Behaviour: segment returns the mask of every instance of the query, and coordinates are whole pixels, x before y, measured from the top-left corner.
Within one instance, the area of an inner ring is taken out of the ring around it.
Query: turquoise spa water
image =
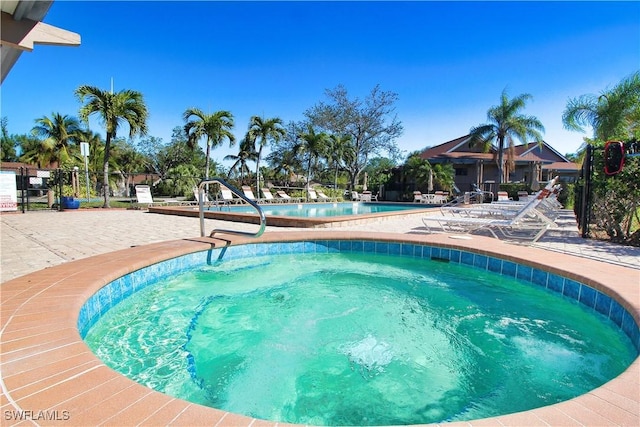
[[[342,202],[340,203],[318,203],[282,204],[260,205],[266,216],[285,216],[310,218],[357,215],[386,212],[400,212],[427,208],[430,205],[400,204],[368,203],[354,202]],[[255,213],[255,209],[247,205],[239,206],[224,207],[221,211],[227,211],[239,213]]]
[[[530,409],[566,400],[589,391],[621,373],[637,355],[628,337],[608,319],[572,300],[528,283],[464,265],[429,260],[371,254],[336,254],[279,255],[229,260],[170,277],[123,300],[101,317],[84,338],[91,348],[109,366],[136,381],[161,392],[190,401],[262,419],[316,425],[390,425],[475,419]]]

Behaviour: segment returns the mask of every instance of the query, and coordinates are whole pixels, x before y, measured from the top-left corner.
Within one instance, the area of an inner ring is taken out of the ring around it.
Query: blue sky
[[[251,115],[282,118],[286,122],[303,119],[303,111],[326,99],[325,90],[343,84],[352,97],[364,98],[375,85],[399,95],[395,110],[406,131],[396,142],[405,153],[442,143],[466,134],[472,127],[486,122],[486,111],[498,102],[503,88],[512,96],[528,92],[533,96],[524,113],[538,117],[546,127],[545,140],[562,154],[576,152],[587,134],[562,130],[561,116],[569,99],[585,94],[599,94],[640,68],[640,2],[425,2],[272,2],[68,1],[56,0],[44,22],[81,34],[81,47],[36,46],[34,52],[24,52],[1,87],[1,115],[7,117],[9,134],[29,133],[36,118],[55,113],[77,115],[79,104],[72,92],[83,83],[109,89],[113,78],[114,90],[131,89],[142,92],[150,112],[149,134],[169,143],[173,127],[185,125],[181,115],[187,108],[198,107],[208,112],[228,110],[234,114],[237,140],[245,134]],[[211,152],[216,161],[238,150],[226,146]],[[92,130],[105,134],[98,124],[91,122]]]

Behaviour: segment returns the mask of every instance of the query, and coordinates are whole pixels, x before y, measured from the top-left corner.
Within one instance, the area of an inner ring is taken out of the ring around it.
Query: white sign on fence
[[[16,176],[15,172],[9,171],[0,171],[0,211],[17,211],[17,197]]]

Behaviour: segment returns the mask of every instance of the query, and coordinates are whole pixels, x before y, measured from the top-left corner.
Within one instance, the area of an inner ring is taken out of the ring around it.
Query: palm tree
[[[83,85],[76,89],[75,93],[80,102],[85,104],[79,110],[80,119],[87,124],[91,115],[97,114],[106,130],[106,137],[104,149],[103,172],[104,208],[110,208],[109,195],[109,167],[111,140],[116,137],[118,129],[124,121],[129,125],[129,137],[131,138],[137,134],[146,135],[147,127],[148,110],[141,93],[133,90],[123,90],[119,92],[105,91],[93,86]]]
[[[583,127],[587,125],[592,127],[595,139],[606,141],[612,139],[623,139],[640,136],[640,86],[640,70],[623,80],[611,90],[606,91],[599,95],[584,95],[570,100],[561,118],[566,129],[584,132]]]
[[[504,156],[505,142],[511,151],[514,146],[514,138],[518,139],[523,143],[527,143],[527,137],[539,143],[543,142],[541,132],[544,132],[544,126],[536,117],[523,115],[519,112],[525,107],[525,102],[533,97],[529,94],[522,94],[509,100],[506,89],[502,91],[500,105],[491,107],[486,114],[489,123],[476,126],[470,130],[470,146],[482,145],[487,152],[492,144],[497,141],[498,147],[498,186],[502,183],[504,176]]]
[[[231,132],[234,126],[234,120],[233,116],[229,111],[221,110],[211,114],[207,114],[197,108],[189,108],[184,112],[183,117],[186,123],[184,127],[185,132],[188,138],[188,145],[192,150],[196,147],[198,142],[202,137],[206,137],[207,144],[206,149],[205,174],[205,179],[209,179],[210,157],[210,149],[220,146],[223,142],[225,138],[229,140],[229,146],[235,145],[235,137]]]
[[[337,183],[339,168],[344,160],[353,150],[353,146],[351,143],[351,136],[345,135],[340,136],[336,134],[331,134],[328,141],[329,145],[327,156],[329,161],[332,162],[335,169],[334,182],[334,189],[337,189]]]
[[[329,140],[329,136],[324,132],[316,133],[312,125],[308,124],[307,132],[301,133],[299,136],[300,141],[295,151],[305,153],[307,157],[307,180],[306,187],[309,189],[312,162],[325,153],[326,151]]]
[[[54,141],[51,139],[47,139],[43,140],[36,140],[30,141],[29,149],[22,154],[19,158],[20,161],[31,164],[35,164],[39,168],[47,168],[53,163],[58,161],[58,153]]]
[[[245,170],[249,175],[249,170],[247,165],[247,161],[254,161],[257,156],[252,143],[249,139],[245,137],[240,143],[239,147],[239,151],[237,155],[228,155],[224,157],[224,160],[230,160],[235,162],[231,167],[228,174],[228,179],[236,169],[239,169],[240,175],[240,180],[241,184],[244,184],[244,174]]]
[[[69,150],[70,145],[75,145],[79,142],[81,131],[80,123],[77,118],[57,113],[53,113],[51,118],[44,116],[36,120],[36,126],[33,127],[31,132],[33,136],[47,139],[48,143],[43,145],[51,149],[50,158],[50,162],[57,162],[59,166],[64,162],[68,161],[71,157]]]
[[[250,120],[249,129],[247,135],[247,139],[254,142],[254,152],[255,150],[255,144],[259,143],[259,147],[257,151],[256,166],[256,192],[260,187],[260,161],[263,147],[269,143],[275,143],[281,140],[286,134],[286,130],[284,129],[282,120],[279,118],[264,119],[258,116],[252,116]]]
[[[286,183],[290,183],[295,175],[295,170],[300,167],[299,161],[294,151],[290,149],[284,149],[280,150],[274,150],[267,156],[267,160],[272,170],[276,176],[282,173],[286,178]]]

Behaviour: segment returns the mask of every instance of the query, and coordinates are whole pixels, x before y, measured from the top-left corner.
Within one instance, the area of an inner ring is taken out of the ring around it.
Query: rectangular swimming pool
[[[409,211],[417,209],[424,209],[425,205],[413,204],[385,203],[341,202],[339,203],[310,203],[288,204],[263,204],[261,207],[266,216],[287,216],[305,218],[317,218],[358,215],[378,213],[385,213]],[[207,210],[225,211],[241,213],[256,213],[253,208],[247,205],[232,206],[226,207],[212,207]]]
[[[430,205],[409,203],[359,202],[341,202],[339,203],[307,203],[265,204],[260,205],[265,214],[267,225],[271,226],[308,228],[313,227],[331,227],[356,223],[382,220],[386,218],[405,215],[424,214],[434,207]],[[207,208],[204,212],[206,218],[249,223],[259,223],[259,218],[255,210],[248,204],[219,206]],[[198,217],[199,213],[198,207],[186,206],[151,206],[149,212],[156,213]]]

